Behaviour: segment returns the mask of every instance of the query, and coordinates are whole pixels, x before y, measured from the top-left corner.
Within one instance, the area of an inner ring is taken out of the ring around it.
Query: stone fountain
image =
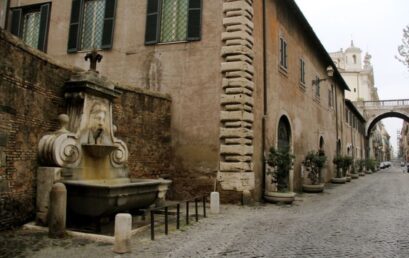
[[[155,203],[163,203],[166,192],[171,181],[162,179],[130,179],[127,165],[128,155],[128,150],[125,142],[115,137],[116,127],[112,122],[112,110],[113,100],[121,94],[115,89],[114,84],[98,74],[94,68],[87,72],[76,74],[64,86],[67,114],[59,115],[60,129],[42,137],[39,143],[39,158],[41,166],[38,170],[37,179],[37,204],[36,221],[41,224],[47,224],[47,218],[49,203],[49,195],[52,185],[56,182],[63,182],[67,189],[67,212],[77,215],[98,218],[130,210],[145,208]]]

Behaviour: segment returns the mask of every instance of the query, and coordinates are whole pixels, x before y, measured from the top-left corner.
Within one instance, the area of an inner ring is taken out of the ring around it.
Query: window
[[[347,125],[348,123],[348,111],[346,107],[345,109],[345,118]]]
[[[329,107],[333,107],[334,105],[334,97],[333,99],[334,93],[334,86],[335,85],[331,84],[331,87],[328,92],[328,103]]]
[[[7,13],[6,10],[8,10],[9,2],[9,0],[0,0],[0,28],[6,28]]]
[[[332,93],[330,88],[328,91],[328,106],[331,107],[332,107]]]
[[[320,83],[314,83],[315,87],[315,97],[319,98],[320,96]],[[318,81],[320,80],[318,76],[317,75],[315,81],[319,82]]]
[[[49,21],[50,7],[51,7],[50,3],[44,3],[46,4],[33,5],[16,8],[12,8],[11,24],[10,29],[11,33],[19,37],[28,45],[34,48],[36,48],[42,51],[46,51],[47,36],[48,32]]]
[[[80,50],[89,50],[94,48],[99,49],[108,49],[112,48],[113,40],[114,25],[116,4],[116,0],[72,0],[71,18],[70,23],[68,45],[68,52],[76,52]]]
[[[287,43],[283,37],[280,37],[280,66],[285,69],[287,69],[288,68],[287,63],[287,57],[288,59],[287,50]]]
[[[305,61],[302,59],[300,59],[300,82],[303,84],[305,84]]]
[[[202,0],[148,0],[147,9],[146,29],[145,34],[145,44],[149,45],[154,44],[161,43],[176,42],[197,41],[201,39],[201,18]]]
[[[353,55],[353,60],[354,64],[357,64],[357,59],[356,55]]]

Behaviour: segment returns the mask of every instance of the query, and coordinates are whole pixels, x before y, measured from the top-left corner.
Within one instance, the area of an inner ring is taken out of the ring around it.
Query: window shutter
[[[12,9],[12,13],[11,26],[10,30],[12,34],[13,34],[20,37],[21,35],[21,27],[22,13],[22,9],[20,8],[16,9]]]
[[[145,43],[146,45],[155,44],[159,42],[160,28],[160,17],[161,1],[159,0],[148,0],[147,5],[147,15],[146,22],[145,39]]]
[[[83,6],[83,0],[72,0],[71,18],[70,21],[69,29],[68,46],[68,50],[66,50],[70,53],[78,51],[80,38],[80,31],[81,15],[81,10]]]
[[[111,49],[113,44],[114,26],[116,7],[116,0],[106,0],[105,3],[105,10],[104,21],[102,38],[101,47],[103,49]]]
[[[196,41],[201,39],[201,26],[202,0],[189,0],[188,19],[187,41]]]
[[[39,32],[38,49],[45,52],[46,51],[46,47],[48,30],[49,19],[50,9],[50,4],[48,3],[43,5],[42,5],[40,9],[40,25]]]

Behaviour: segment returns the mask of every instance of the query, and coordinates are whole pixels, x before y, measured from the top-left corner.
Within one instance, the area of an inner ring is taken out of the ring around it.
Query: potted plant
[[[365,166],[365,160],[361,159],[359,160],[357,160],[357,168],[358,176],[365,176],[364,170]]]
[[[266,173],[266,184],[265,199],[272,202],[283,202],[289,204],[293,202],[295,198],[295,194],[290,187],[290,180],[293,167],[293,162],[294,156],[291,154],[289,149],[285,149],[277,150],[275,148],[271,148],[269,154],[268,161],[267,159],[268,170]]]
[[[337,155],[333,160],[333,164],[335,164],[336,168],[336,176],[330,181],[333,183],[339,184],[343,184],[346,183],[347,179],[346,178],[344,169],[345,165],[345,157],[340,155]]]
[[[321,171],[324,166],[327,159],[324,152],[321,150],[316,152],[312,151],[307,154],[303,163],[304,170],[307,172],[307,178],[305,181],[303,177],[303,191],[308,192],[315,193],[324,191],[324,183],[322,183]]]
[[[348,156],[345,156],[344,159],[344,168],[343,168],[345,172],[344,172],[348,183],[349,182],[350,182],[352,178],[351,175],[351,168],[353,164],[353,160],[352,157]]]
[[[375,171],[376,167],[375,167],[376,165],[376,161],[372,159],[367,159],[365,163],[366,170],[365,171],[366,174],[371,174]]]
[[[352,179],[358,179],[359,177],[358,170],[358,166],[359,160],[356,160],[352,162],[350,174]]]

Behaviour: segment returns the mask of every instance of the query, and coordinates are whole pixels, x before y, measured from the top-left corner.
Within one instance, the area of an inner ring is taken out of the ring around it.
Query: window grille
[[[87,0],[84,4],[84,11],[82,32],[81,43],[81,49],[84,50],[96,48],[101,48],[101,45],[103,33],[104,20],[105,6],[105,0]]]
[[[287,43],[283,37],[280,37],[280,66],[286,69],[287,69]]]
[[[23,27],[22,38],[25,43],[30,46],[34,48],[37,48],[39,40],[40,19],[40,11],[35,11],[37,12],[31,12],[24,15]]]
[[[161,42],[168,42],[185,41],[187,36],[188,9],[188,0],[164,0],[162,8],[161,27]]]
[[[305,61],[302,59],[300,59],[300,82],[304,84],[305,84]]]

